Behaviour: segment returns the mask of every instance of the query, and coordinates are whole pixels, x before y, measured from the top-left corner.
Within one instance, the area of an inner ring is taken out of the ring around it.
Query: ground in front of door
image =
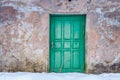
[[[94,74],[89,74],[75,73],[36,73],[22,72],[13,73],[1,72],[0,75],[0,80],[120,80],[120,73],[110,73],[106,74],[108,73],[100,74],[96,74],[98,75]]]

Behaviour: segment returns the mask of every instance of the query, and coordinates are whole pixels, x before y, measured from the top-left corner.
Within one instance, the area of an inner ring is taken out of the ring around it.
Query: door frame
[[[84,63],[85,61],[84,66],[84,73],[86,73],[87,68],[86,64],[87,62],[86,58],[87,60],[86,55],[87,52],[86,47],[86,37],[87,39],[86,34],[86,27],[87,19],[87,15],[85,14],[49,14],[49,49],[48,47],[49,51],[49,53],[48,57],[49,55],[48,60],[48,72],[52,72],[50,70],[50,64],[51,66],[50,62],[50,58],[51,52],[50,54],[51,50],[50,52],[50,45],[51,47],[50,42],[50,37],[51,37],[50,33],[51,29],[50,31],[51,27],[51,17],[54,16],[83,16],[81,15],[85,16],[86,20],[85,18],[85,26],[84,31],[85,41],[84,45],[85,45],[84,53],[85,51],[84,55],[85,53],[84,59],[85,59]]]

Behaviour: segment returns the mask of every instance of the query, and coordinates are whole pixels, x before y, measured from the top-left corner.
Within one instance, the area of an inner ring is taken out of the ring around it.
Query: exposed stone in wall
[[[102,72],[120,72],[120,19],[120,1],[118,0],[71,0],[73,1],[69,2],[66,0],[13,0],[0,0],[0,71],[33,71],[37,72],[48,71],[49,65],[49,14],[80,14],[87,14],[86,25],[86,58],[87,72],[101,73]]]

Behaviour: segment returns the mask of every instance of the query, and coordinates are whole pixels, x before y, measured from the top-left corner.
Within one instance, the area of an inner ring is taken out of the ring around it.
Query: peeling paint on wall
[[[120,1],[118,0],[76,0],[69,2],[65,0],[30,0],[1,0],[0,3],[0,71],[28,71],[43,72],[43,71],[47,72],[49,67],[49,18],[49,14],[85,14],[87,15],[86,28],[86,60],[87,70],[86,72],[96,73],[107,72],[120,72],[120,35]]]

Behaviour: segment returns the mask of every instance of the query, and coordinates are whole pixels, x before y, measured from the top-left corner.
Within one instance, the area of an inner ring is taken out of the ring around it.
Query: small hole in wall
[[[73,0],[68,0],[70,2]]]
[[[90,4],[91,2],[91,0],[87,0],[87,3]]]

